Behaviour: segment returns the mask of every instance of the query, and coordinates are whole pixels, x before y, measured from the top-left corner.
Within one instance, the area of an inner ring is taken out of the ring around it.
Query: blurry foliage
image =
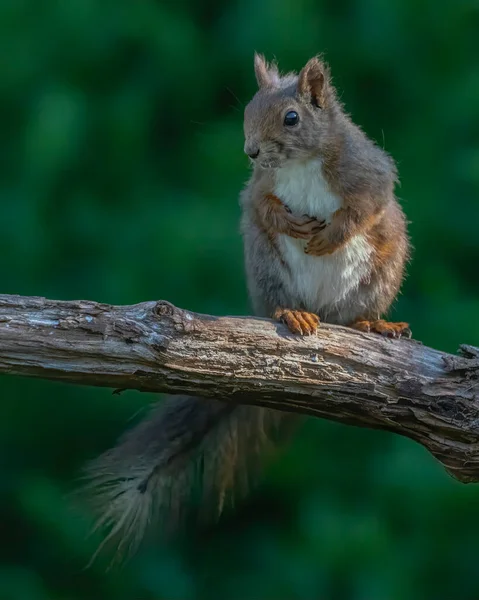
[[[460,342],[479,344],[479,74],[477,44],[479,6],[476,0],[446,3],[429,0],[262,0],[160,2],[115,0],[2,0],[0,7],[0,122],[1,126],[0,245],[1,292],[66,299],[85,298],[120,304],[163,298],[190,309],[217,314],[249,313],[243,270],[237,196],[248,174],[242,147],[242,110],[255,89],[252,67],[253,49],[277,57],[283,70],[298,69],[312,55],[324,51],[342,98],[354,119],[398,160],[402,183],[398,192],[409,219],[415,254],[395,315],[411,322],[415,337],[442,350],[454,351]],[[464,486],[452,480],[424,450],[409,440],[386,434],[311,419],[285,454],[270,467],[262,485],[235,513],[179,546],[147,548],[120,573],[106,573],[104,561],[83,570],[100,538],[85,538],[89,516],[73,514],[64,496],[83,462],[108,447],[154,397],[131,392],[115,397],[108,391],[2,377],[0,411],[0,596],[1,600],[158,599],[351,599],[358,600],[447,599],[476,600],[479,596],[479,486]]]

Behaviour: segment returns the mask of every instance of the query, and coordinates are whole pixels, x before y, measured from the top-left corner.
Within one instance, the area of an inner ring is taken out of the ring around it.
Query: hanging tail
[[[97,518],[96,529],[106,527],[109,533],[95,555],[107,544],[114,544],[116,560],[121,560],[134,553],[147,531],[157,528],[160,533],[167,534],[178,531],[184,525],[192,509],[196,505],[199,518],[208,521],[218,518],[225,506],[245,495],[259,472],[259,456],[264,457],[278,439],[290,431],[295,419],[293,415],[273,410],[189,396],[171,396],[144,421],[121,438],[118,445],[92,462],[86,469],[87,483],[81,491],[92,506]]]

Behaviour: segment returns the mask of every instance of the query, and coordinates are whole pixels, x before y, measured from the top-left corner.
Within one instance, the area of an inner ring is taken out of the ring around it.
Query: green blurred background
[[[479,6],[476,0],[453,2],[425,0],[219,0],[163,2],[151,0],[0,0],[0,125],[1,129],[0,234],[0,292],[122,304],[161,298],[193,310],[216,314],[247,314],[249,309],[243,272],[237,196],[248,174],[242,135],[242,107],[256,90],[251,61],[254,49],[277,58],[283,70],[299,69],[313,53],[325,52],[343,101],[357,123],[398,160],[402,183],[398,193],[411,224],[414,259],[394,316],[411,323],[414,335],[428,345],[454,352],[460,343],[479,344],[479,55],[478,50]],[[452,480],[426,451],[411,441],[389,434],[310,420],[282,458],[270,466],[262,484],[236,512],[183,544],[145,549],[120,572],[105,572],[106,560],[84,569],[100,537],[87,538],[89,515],[73,513],[64,497],[85,461],[109,447],[156,397],[132,392],[113,397],[110,391],[4,377],[0,378],[0,599],[5,600],[239,599],[476,600],[479,596],[479,486],[465,486]]]

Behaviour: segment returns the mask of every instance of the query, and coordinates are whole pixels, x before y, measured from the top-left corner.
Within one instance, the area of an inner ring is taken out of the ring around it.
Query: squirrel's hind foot
[[[310,335],[314,334],[319,326],[320,320],[316,314],[302,311],[278,308],[275,312],[273,317],[274,319],[284,323],[292,333],[302,335]]]
[[[408,323],[403,322],[393,323],[382,320],[370,321],[363,320],[354,322],[351,326],[352,328],[360,331],[376,333],[389,338],[399,338],[403,337],[407,338],[411,338],[412,334]]]

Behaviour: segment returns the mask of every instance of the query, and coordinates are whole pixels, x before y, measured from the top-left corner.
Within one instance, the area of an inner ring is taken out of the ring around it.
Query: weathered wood
[[[394,341],[336,326],[322,325],[317,336],[301,338],[290,335],[284,326],[266,319],[206,316],[179,309],[164,301],[142,303],[130,306],[113,306],[87,301],[53,301],[42,298],[0,295],[0,372],[62,381],[71,383],[155,392],[188,393],[302,413],[360,426],[384,429],[412,438],[427,448],[453,476],[464,482],[479,481],[479,349],[464,345],[460,357],[446,354],[409,340]]]

